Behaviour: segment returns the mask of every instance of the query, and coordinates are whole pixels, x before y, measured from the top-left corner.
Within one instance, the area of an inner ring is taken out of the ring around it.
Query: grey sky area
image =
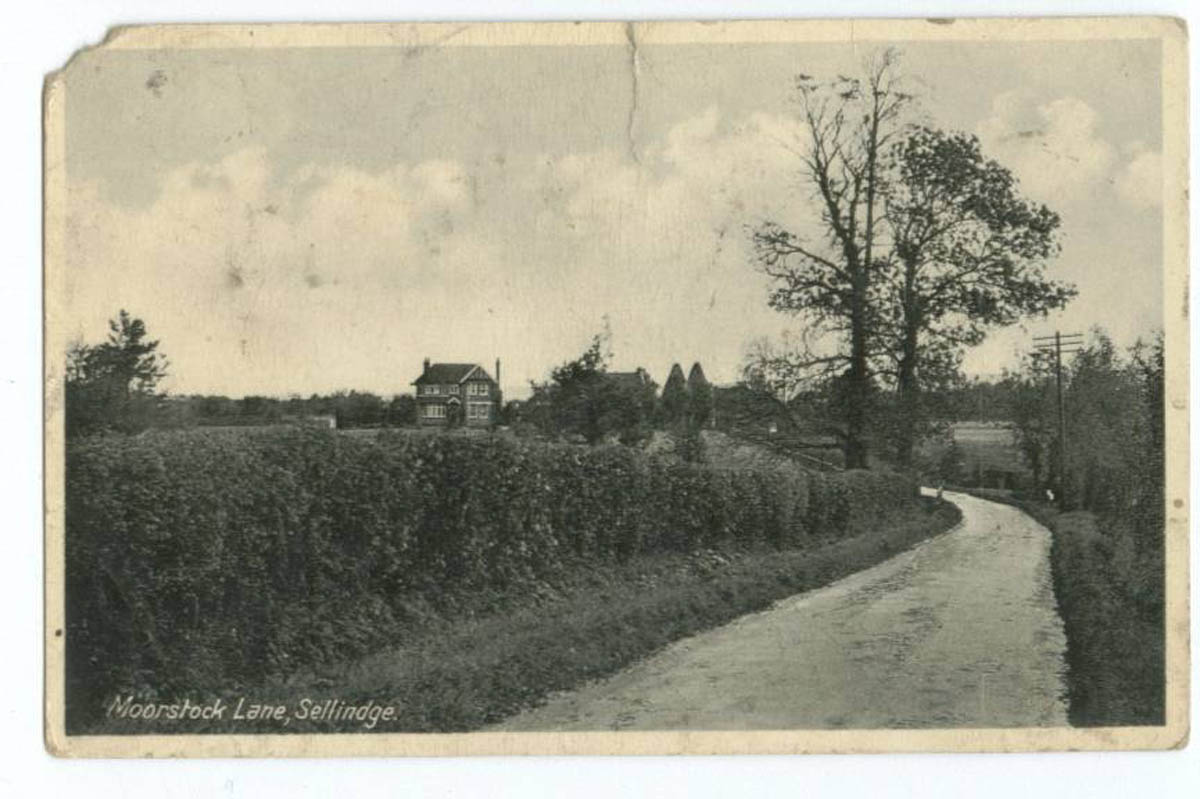
[[[75,60],[67,76],[68,312],[73,334],[95,341],[119,307],[142,317],[172,362],[171,392],[286,395],[355,388],[389,394],[407,391],[423,360],[504,362],[503,386],[516,397],[554,365],[581,352],[608,317],[615,368],[646,367],[661,384],[672,362],[700,362],[714,381],[734,381],[748,340],[798,326],[765,306],[767,285],[750,261],[745,227],[770,218],[803,228],[814,215],[809,192],[799,180],[791,78],[800,71],[820,77],[852,72],[868,50],[829,44],[641,46],[635,63],[625,47],[486,47],[88,52]],[[1034,333],[1104,326],[1122,346],[1160,327],[1162,312],[1160,56],[1156,41],[897,44],[926,122],[979,134],[987,154],[1013,169],[1025,193],[1061,214],[1063,251],[1048,273],[1079,286],[1079,296],[1062,315],[998,333],[966,357],[969,373],[994,374],[1011,365]]]

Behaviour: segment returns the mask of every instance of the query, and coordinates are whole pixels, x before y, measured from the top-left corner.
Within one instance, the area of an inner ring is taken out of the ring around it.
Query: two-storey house
[[[449,426],[459,423],[469,426],[489,426],[499,418],[501,394],[498,382],[500,373],[500,360],[496,359],[494,380],[479,364],[451,363],[432,363],[426,357],[422,374],[414,381],[418,424],[424,426]]]

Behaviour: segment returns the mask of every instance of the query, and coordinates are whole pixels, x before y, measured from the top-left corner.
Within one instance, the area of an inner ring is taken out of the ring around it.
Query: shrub
[[[149,698],[228,689],[310,666],[359,656],[388,644],[400,625],[431,611],[453,615],[456,597],[541,587],[568,568],[624,561],[653,552],[800,547],[811,537],[843,537],[853,524],[869,523],[914,495],[914,486],[895,475],[863,472],[816,476],[791,467],[731,470],[661,459],[621,446],[576,447],[536,444],[500,437],[415,436],[385,432],[369,438],[295,427],[224,435],[194,430],[74,441],[67,450],[66,534],[68,706],[94,709],[115,692],[141,692]]]

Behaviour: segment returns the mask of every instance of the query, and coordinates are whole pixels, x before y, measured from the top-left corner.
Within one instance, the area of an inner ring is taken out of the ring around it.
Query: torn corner
[[[42,81],[42,103],[43,109],[47,107],[62,93],[62,81],[83,55],[112,46],[113,43],[128,35],[128,32],[144,27],[144,25],[115,25],[104,32],[104,37],[99,41],[93,44],[85,44],[70,55],[62,66],[52,72],[47,72]]]

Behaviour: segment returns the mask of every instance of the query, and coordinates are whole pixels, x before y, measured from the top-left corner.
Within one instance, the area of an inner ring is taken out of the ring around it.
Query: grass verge
[[[222,697],[230,708],[238,701],[287,707],[286,720],[225,720],[208,722],[108,718],[89,732],[96,734],[191,732],[449,732],[475,730],[540,703],[550,694],[610,675],[672,642],[766,608],[779,599],[816,588],[880,562],[956,525],[962,516],[950,503],[925,498],[893,512],[886,521],[837,541],[816,541],[796,550],[715,551],[658,555],[570,574],[548,592],[505,604],[504,609],[425,627],[386,652],[320,672],[294,674],[286,681],[248,688]],[[384,721],[295,718],[304,699],[318,706],[333,699],[354,706],[376,705],[393,708],[394,718]]]
[[[1104,528],[1093,513],[1085,511],[1061,512],[1046,503],[1019,498],[1006,491],[958,488],[954,490],[1019,508],[1053,531],[1051,554],[1054,591],[1067,638],[1068,717],[1071,724],[1080,727],[1159,725],[1165,724],[1165,638],[1161,608],[1156,613],[1153,606],[1130,594],[1130,564],[1113,544],[1127,535],[1127,531]],[[1111,519],[1109,527],[1119,524]]]

